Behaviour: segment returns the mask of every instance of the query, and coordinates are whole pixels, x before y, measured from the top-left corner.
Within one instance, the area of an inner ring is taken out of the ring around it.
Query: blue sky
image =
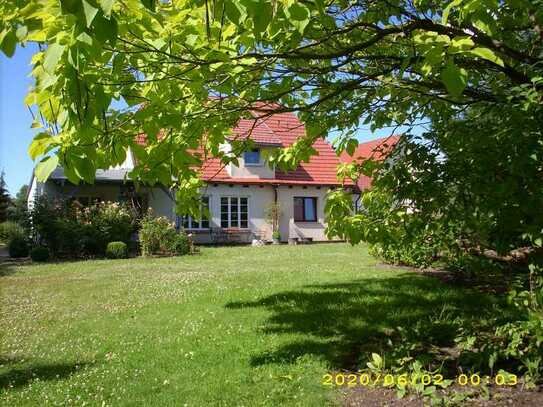
[[[25,48],[18,47],[15,54],[12,58],[8,58],[0,51],[0,171],[5,170],[5,178],[10,194],[15,195],[22,185],[29,182],[34,164],[28,155],[27,150],[35,132],[31,129],[32,118],[28,108],[23,104],[26,94],[33,81],[29,75],[31,70],[30,61],[33,54],[36,50],[35,45],[30,45]],[[358,138],[363,141],[370,140],[374,138],[388,136],[393,129],[380,129],[373,134],[368,130],[360,131]],[[396,133],[400,133],[403,129],[397,129]]]
[[[14,196],[22,185],[29,182],[32,173],[33,163],[27,152],[27,148],[33,137],[34,132],[31,128],[32,118],[30,113],[24,103],[24,99],[29,88],[33,82],[29,75],[31,69],[30,60],[36,49],[34,45],[30,45],[25,48],[18,47],[15,54],[12,58],[8,58],[0,51],[0,169],[5,171],[6,182],[10,193]]]

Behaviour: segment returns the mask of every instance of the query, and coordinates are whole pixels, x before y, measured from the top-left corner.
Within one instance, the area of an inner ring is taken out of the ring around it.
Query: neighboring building
[[[340,157],[341,162],[346,163],[359,162],[371,158],[379,161],[381,160],[385,160],[390,152],[395,148],[400,139],[400,136],[388,136],[359,144],[351,157],[346,151],[343,151]],[[367,176],[362,175],[357,182],[358,191],[363,191],[371,186],[371,178]]]
[[[210,219],[179,218],[175,214],[175,205],[173,193],[164,187],[143,187],[137,191],[127,175],[134,166],[132,154],[128,154],[125,163],[115,168],[97,171],[95,185],[73,185],[67,180],[61,168],[56,169],[46,183],[38,183],[33,176],[29,192],[29,208],[36,197],[45,194],[50,197],[77,199],[83,204],[96,200],[113,201],[131,201],[142,207],[152,208],[155,214],[168,217],[178,225],[193,233],[197,242],[202,243],[220,242],[230,240],[250,241],[255,238],[271,240],[272,230],[266,219],[266,210],[275,200],[280,204],[281,210],[279,229],[282,241],[326,241],[324,208],[327,190],[342,186],[335,174],[340,161],[330,144],[320,138],[313,146],[319,152],[307,163],[301,163],[295,171],[283,172],[270,167],[264,158],[266,150],[289,146],[305,134],[304,125],[291,113],[279,113],[258,121],[242,119],[234,130],[232,138],[238,139],[248,137],[253,141],[254,149],[243,154],[237,166],[231,164],[223,168],[219,159],[210,159],[204,162],[201,168],[201,177],[207,184],[202,192],[203,202],[209,209]],[[230,142],[221,147],[227,152],[230,148]],[[356,186],[348,182],[348,186],[356,191]],[[146,138],[140,137],[139,142],[144,144]]]

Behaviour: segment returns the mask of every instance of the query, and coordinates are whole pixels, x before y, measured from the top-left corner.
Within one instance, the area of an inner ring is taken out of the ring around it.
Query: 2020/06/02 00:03
[[[445,379],[443,375],[439,374],[432,375],[430,374],[415,374],[411,375],[407,374],[396,375],[392,374],[373,374],[369,373],[355,374],[340,374],[325,374],[322,378],[322,385],[327,386],[378,386],[380,385],[385,387],[398,385],[403,386],[410,384],[414,385],[420,383],[424,385],[442,385]],[[494,384],[500,386],[514,386],[518,383],[517,376],[513,374],[498,374],[495,376],[481,376],[477,374],[460,374],[453,380],[462,386],[474,386]]]

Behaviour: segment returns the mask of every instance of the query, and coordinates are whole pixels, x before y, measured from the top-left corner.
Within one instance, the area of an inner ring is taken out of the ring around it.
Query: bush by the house
[[[182,232],[181,232],[179,233],[178,233],[174,242],[173,243],[172,252],[177,255],[185,255],[190,253],[190,241],[186,233]]]
[[[87,225],[92,225],[98,232],[101,238],[104,238],[106,242],[111,242],[115,241],[128,242],[135,226],[135,220],[132,213],[123,205],[116,203],[106,203],[102,202],[83,209],[76,213],[82,222]]]
[[[177,232],[171,222],[166,217],[154,217],[149,214],[141,220],[141,228],[139,232],[139,239],[143,256],[152,255],[181,255],[188,254],[190,250],[190,243],[187,236],[184,232]]]
[[[106,257],[110,259],[121,259],[126,258],[128,257],[128,253],[127,244],[121,241],[114,241],[116,242],[112,242],[108,243],[106,250]]]
[[[33,248],[30,252],[30,256],[33,261],[38,262],[45,262],[49,259],[50,255],[49,250],[47,247],[39,246]]]
[[[24,228],[18,224],[12,221],[8,221],[0,223],[0,242],[9,243],[13,238],[18,237],[24,237],[25,233]]]
[[[104,253],[104,236],[100,233],[99,229],[89,222],[85,224],[81,225],[79,232],[80,239],[78,240],[79,250],[84,256],[91,257],[99,256]]]
[[[8,243],[8,248],[9,256],[13,258],[18,258],[27,257],[29,250],[27,240],[23,237],[15,237]]]
[[[32,239],[35,244],[47,246],[53,255],[57,256],[59,253],[67,251],[67,247],[74,243],[74,239],[70,232],[74,230],[77,226],[70,221],[68,206],[65,202],[57,200],[53,201],[44,196],[40,196],[35,202],[32,210],[30,214],[32,229]]]
[[[122,204],[106,202],[97,203],[88,207],[83,207],[77,203],[56,200],[52,201],[43,196],[38,199],[31,214],[34,241],[49,248],[52,255],[59,257],[90,257],[105,255],[107,242],[116,241],[128,242],[131,234],[135,229],[136,222],[133,213]]]

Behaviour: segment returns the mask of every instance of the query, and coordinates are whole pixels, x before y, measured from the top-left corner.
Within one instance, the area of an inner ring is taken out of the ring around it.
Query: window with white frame
[[[204,216],[200,219],[194,219],[190,216],[185,216],[181,218],[181,223],[184,229],[209,229],[209,220]],[[209,209],[209,196],[203,196],[201,200],[201,213],[208,213]]]
[[[221,197],[221,228],[241,228],[243,229],[248,228],[248,197],[239,197],[232,196],[228,197]]]

